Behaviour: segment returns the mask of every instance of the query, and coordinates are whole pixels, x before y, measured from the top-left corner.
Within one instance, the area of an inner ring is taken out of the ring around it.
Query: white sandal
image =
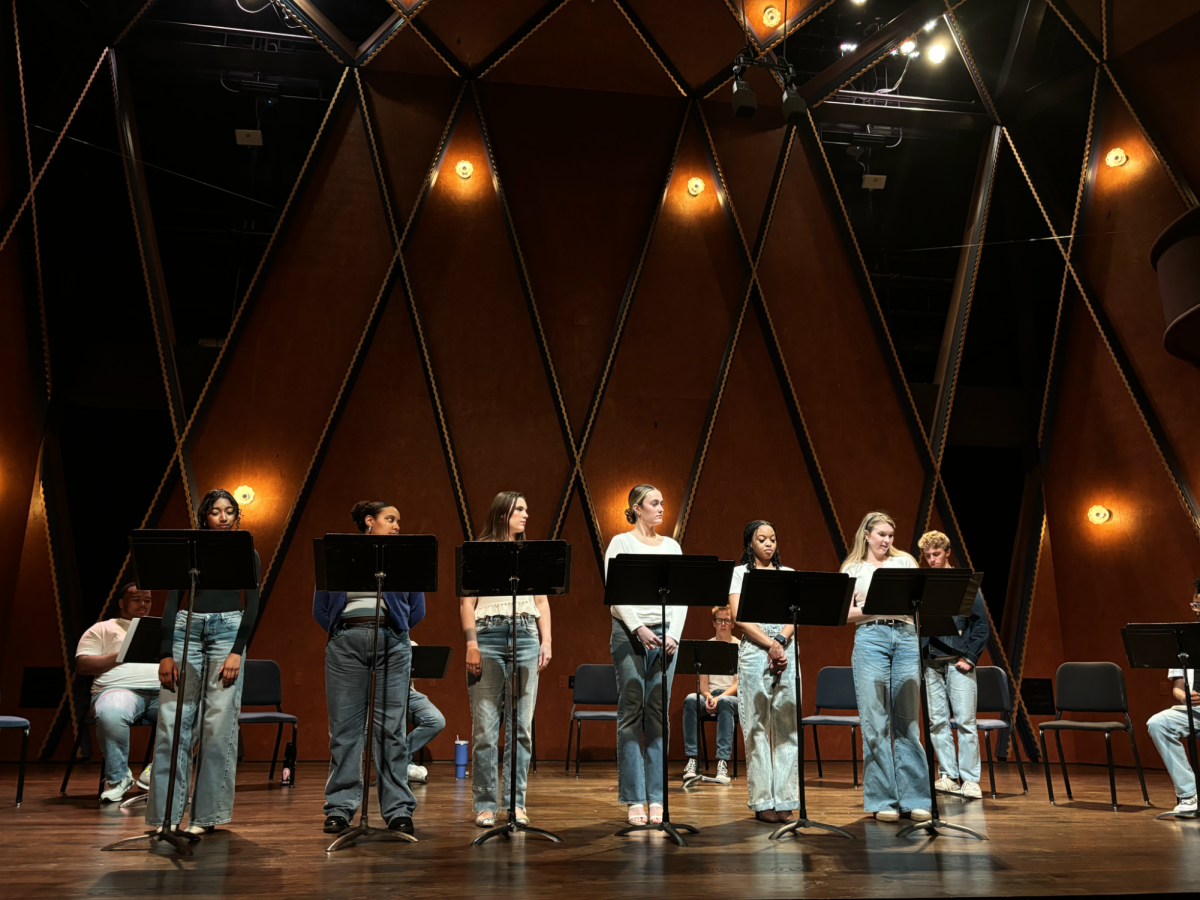
[[[645,811],[644,803],[638,803],[629,805],[627,814],[629,824],[636,826],[647,824],[647,817]]]
[[[650,809],[649,824],[661,824],[663,821],[663,806],[660,804],[650,804]],[[657,815],[655,812],[657,809]]]

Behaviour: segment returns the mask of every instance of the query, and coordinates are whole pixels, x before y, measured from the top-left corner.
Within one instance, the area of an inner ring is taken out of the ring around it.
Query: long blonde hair
[[[478,541],[496,541],[503,542],[510,540],[510,533],[508,521],[516,504],[517,500],[523,498],[524,494],[518,491],[501,491],[494,498],[489,508],[485,521],[484,527],[476,539]],[[515,536],[515,540],[522,542],[525,538],[524,533],[520,533]]]
[[[840,567],[840,571],[844,572],[852,566],[867,559],[867,536],[874,527],[881,523],[885,523],[896,529],[896,524],[893,518],[884,510],[874,510],[865,515],[855,535],[852,548]],[[888,549],[888,557],[907,557],[911,559],[911,555],[902,550],[898,550],[893,542]]]

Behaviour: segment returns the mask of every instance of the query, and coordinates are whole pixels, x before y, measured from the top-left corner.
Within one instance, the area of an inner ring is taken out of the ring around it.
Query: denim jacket
[[[383,592],[383,604],[389,623],[399,631],[409,631],[425,616],[425,602],[423,593],[391,592]],[[339,621],[346,604],[346,593],[316,590],[314,594],[313,609],[313,616],[316,621],[327,633],[331,633]]]
[[[960,635],[941,636],[921,639],[923,655],[927,658],[952,656],[965,658],[972,666],[976,666],[987,642],[990,631],[985,603],[981,593],[977,591],[970,617],[954,617]]]

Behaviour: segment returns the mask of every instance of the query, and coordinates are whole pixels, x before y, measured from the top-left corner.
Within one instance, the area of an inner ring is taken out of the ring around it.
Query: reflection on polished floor
[[[61,765],[31,766],[21,809],[11,807],[17,767],[0,766],[0,840],[3,844],[5,894],[10,897],[145,897],[166,895],[376,898],[388,895],[435,897],[609,898],[618,896],[721,897],[903,897],[1200,891],[1200,821],[1155,821],[1154,816],[1175,803],[1169,781],[1161,771],[1146,772],[1154,810],[1143,805],[1133,771],[1118,771],[1119,812],[1109,806],[1107,774],[1103,767],[1072,766],[1073,803],[1049,805],[1040,769],[1029,767],[1030,795],[1022,795],[1015,767],[997,766],[998,801],[944,801],[944,817],[987,833],[988,843],[952,833],[933,839],[916,835],[898,841],[897,826],[878,823],[861,812],[861,793],[852,787],[849,764],[826,764],[824,780],[811,768],[808,781],[809,816],[844,827],[857,838],[853,842],[820,831],[775,843],[745,809],[745,780],[671,792],[672,818],[701,828],[687,848],[678,848],[658,834],[613,837],[623,822],[612,763],[586,763],[579,780],[547,760],[529,779],[529,809],[533,822],[563,837],[559,845],[528,837],[469,846],[480,831],[471,824],[469,783],[454,780],[452,763],[431,764],[429,785],[416,786],[418,844],[374,843],[328,855],[323,850],[332,840],[321,833],[324,764],[300,763],[296,788],[267,785],[265,763],[240,766],[234,825],[203,838],[192,858],[180,859],[162,845],[151,851],[100,853],[101,846],[141,830],[142,819],[107,803],[102,810],[86,791],[95,784],[96,766],[78,769],[71,797],[58,796]]]

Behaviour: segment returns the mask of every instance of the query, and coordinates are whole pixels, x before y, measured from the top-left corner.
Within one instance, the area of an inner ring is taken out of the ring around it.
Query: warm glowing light
[[[931,20],[924,25],[923,28],[926,32],[931,32],[937,25],[938,21],[935,17],[935,19]]]
[[[1091,522],[1096,525],[1100,525],[1110,521],[1112,514],[1110,510],[1100,505],[1093,505],[1088,511],[1088,517]]]
[[[255,498],[255,491],[250,485],[239,485],[233,492],[235,498],[240,506],[245,506],[253,503]]]
[[[464,180],[469,179],[473,173],[473,167],[472,163],[465,159],[459,161],[455,166],[455,172]]]
[[[1112,149],[1106,154],[1105,161],[1109,167],[1119,167],[1125,165],[1128,161],[1128,157],[1125,151],[1120,146]]]
[[[768,6],[763,13],[763,24],[770,28],[774,28],[778,26],[782,20],[782,16],[779,10],[772,6]]]
[[[857,49],[857,44],[850,42],[843,42],[839,48],[843,53],[852,52]]]
[[[899,48],[900,53],[907,55],[912,53],[916,48],[916,43],[910,39],[902,43]]]
[[[856,5],[862,5],[867,1],[865,0],[852,0],[852,2]]]
[[[688,191],[691,196],[695,197],[700,195],[705,190],[705,182],[700,177],[693,177],[688,182]]]
[[[946,48],[942,45],[933,45],[928,52],[928,58],[934,63],[939,63],[943,62],[946,56]]]

